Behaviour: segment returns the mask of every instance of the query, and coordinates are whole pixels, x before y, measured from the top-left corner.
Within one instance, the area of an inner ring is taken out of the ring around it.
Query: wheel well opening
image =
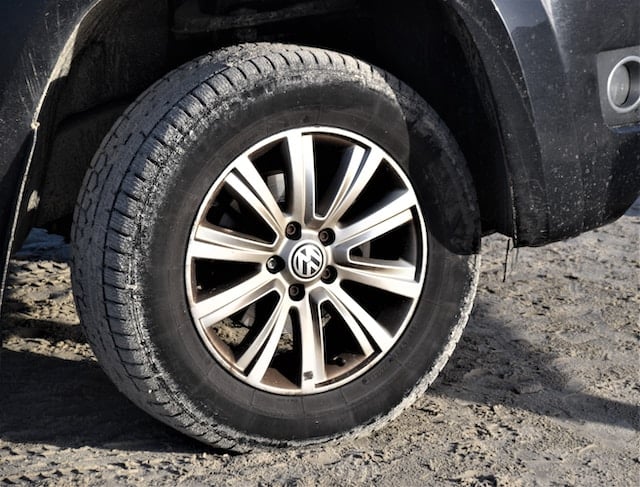
[[[38,151],[30,184],[39,189],[40,203],[35,223],[63,234],[68,232],[72,213],[84,173],[102,139],[116,119],[141,92],[164,74],[190,59],[218,48],[243,42],[263,41],[313,45],[351,54],[392,73],[422,95],[438,113],[453,133],[470,166],[479,199],[484,232],[497,231],[508,233],[512,223],[507,177],[490,95],[473,44],[455,15],[443,2],[417,3],[410,0],[397,0],[391,10],[387,2],[354,0],[329,1],[255,0],[144,0],[124,3],[119,0],[104,0],[100,15],[83,27],[82,42],[78,42],[68,74],[50,94],[45,106],[42,145]]]

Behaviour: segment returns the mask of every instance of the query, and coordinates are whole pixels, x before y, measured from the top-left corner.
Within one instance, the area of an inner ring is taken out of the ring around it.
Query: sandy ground
[[[3,345],[0,375],[0,484],[85,485],[136,485],[184,483],[190,485],[481,485],[640,485],[640,199],[627,215],[614,224],[572,240],[537,249],[522,249],[506,283],[502,283],[506,239],[497,236],[485,240],[482,278],[473,315],[455,354],[434,386],[409,411],[373,436],[335,445],[232,455],[211,449],[178,434],[143,414],[115,390],[97,365],[79,327],[71,295],[67,248],[61,241],[37,230],[11,264],[8,296],[2,320]]]

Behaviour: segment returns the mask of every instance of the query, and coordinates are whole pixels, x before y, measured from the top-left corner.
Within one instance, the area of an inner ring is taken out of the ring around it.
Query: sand
[[[437,381],[415,405],[379,432],[361,439],[302,449],[262,450],[240,455],[214,450],[157,423],[120,395],[99,368],[82,334],[73,303],[68,265],[69,249],[61,239],[38,229],[11,262],[8,293],[1,323],[3,338],[0,375],[0,484],[83,485],[290,485],[436,485],[640,485],[640,199],[624,217],[612,224],[568,241],[511,254],[507,279],[503,282],[507,239],[496,235],[484,240],[482,279],[472,316],[457,350]]]

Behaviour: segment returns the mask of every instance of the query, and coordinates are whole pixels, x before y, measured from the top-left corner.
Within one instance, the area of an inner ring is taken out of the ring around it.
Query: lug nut
[[[298,284],[294,284],[289,287],[289,297],[295,301],[299,301],[303,299],[304,295],[304,287]]]
[[[330,229],[324,229],[319,232],[318,237],[320,242],[324,245],[330,245],[335,240],[335,236],[334,232]]]
[[[274,257],[269,258],[266,263],[267,270],[272,273],[276,273],[283,269],[284,265],[283,261],[280,257],[276,256],[272,256]]]
[[[290,222],[286,227],[285,231],[287,238],[295,240],[299,239],[301,235],[301,229],[300,225],[296,222]]]
[[[337,271],[331,266],[327,266],[323,271],[321,275],[321,279],[323,282],[328,284],[334,282],[337,276]]]

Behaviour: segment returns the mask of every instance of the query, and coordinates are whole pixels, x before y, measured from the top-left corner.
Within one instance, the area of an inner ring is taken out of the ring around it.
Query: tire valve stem
[[[332,363],[336,365],[341,367],[345,365],[346,365],[346,361],[343,357],[339,356],[335,356],[332,360]]]

